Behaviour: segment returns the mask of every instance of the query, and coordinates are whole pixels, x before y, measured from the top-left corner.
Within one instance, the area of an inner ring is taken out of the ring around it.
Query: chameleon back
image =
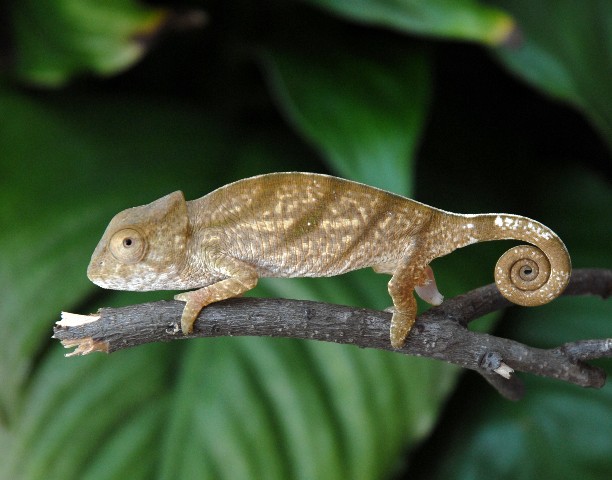
[[[249,178],[225,186],[197,200],[187,202],[192,231],[205,236],[195,240],[206,243],[207,238],[219,238],[224,252],[232,256],[256,265],[260,276],[288,277],[303,276],[331,276],[370,266],[393,264],[403,258],[410,247],[410,236],[417,234],[431,221],[435,209],[400,196],[373,187],[321,174],[278,173]]]

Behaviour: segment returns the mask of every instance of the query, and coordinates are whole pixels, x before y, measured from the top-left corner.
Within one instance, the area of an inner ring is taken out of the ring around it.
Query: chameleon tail
[[[511,248],[500,257],[494,271],[495,280],[500,293],[511,302],[525,306],[535,306],[547,303],[560,295],[568,284],[571,272],[571,262],[567,249],[561,240],[552,230],[538,222],[522,216],[499,214],[472,215],[463,221],[469,226],[469,242],[508,239],[528,242],[533,245],[524,245]],[[463,232],[467,229],[463,226]]]

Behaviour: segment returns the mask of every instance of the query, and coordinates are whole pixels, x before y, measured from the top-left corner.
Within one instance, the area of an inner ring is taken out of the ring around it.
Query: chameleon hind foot
[[[428,285],[433,277],[433,273],[428,265],[416,269],[409,257],[394,272],[391,279],[388,284],[388,291],[393,301],[394,309],[390,329],[390,339],[392,347],[397,349],[402,347],[416,320],[417,309],[417,305],[414,293],[414,286],[419,285],[423,286]],[[433,283],[436,292],[435,283]]]
[[[390,330],[390,339],[392,347],[396,349],[400,349],[404,346],[406,339],[412,328],[417,317],[413,314],[411,316],[410,312],[399,311],[394,307]]]
[[[393,314],[390,327],[390,341],[393,348],[398,349],[402,347],[405,343],[406,339],[410,332],[416,320],[417,306],[416,300],[411,291],[409,294],[402,299],[402,303],[398,305],[394,300]]]

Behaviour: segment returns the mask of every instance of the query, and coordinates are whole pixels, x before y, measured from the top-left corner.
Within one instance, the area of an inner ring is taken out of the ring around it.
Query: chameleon
[[[510,239],[532,244],[513,247],[500,257],[494,269],[495,282],[501,294],[515,304],[526,306],[542,305],[559,296],[568,284],[571,272],[571,261],[565,245],[555,233],[541,223],[523,216],[506,214],[455,214],[367,185],[323,174],[288,172],[266,174],[240,180],[221,187],[196,200],[186,201],[183,192],[177,191],[145,205],[127,209],[114,216],[93,253],[87,272],[89,280],[104,288],[135,291],[196,289],[175,295],[175,299],[185,302],[180,325],[185,336],[192,333],[195,320],[205,305],[240,295],[254,288],[261,277],[326,277],[368,267],[379,273],[391,275],[387,289],[393,302],[390,337],[392,347],[401,349],[415,321],[417,308],[414,292],[430,304],[439,305],[442,300],[429,262],[475,242]]]

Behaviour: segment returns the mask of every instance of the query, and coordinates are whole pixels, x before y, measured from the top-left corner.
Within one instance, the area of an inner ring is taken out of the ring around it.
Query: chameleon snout
[[[87,276],[90,281],[99,286],[104,286],[102,280],[101,271],[104,266],[104,261],[93,261],[88,265],[87,272]]]

